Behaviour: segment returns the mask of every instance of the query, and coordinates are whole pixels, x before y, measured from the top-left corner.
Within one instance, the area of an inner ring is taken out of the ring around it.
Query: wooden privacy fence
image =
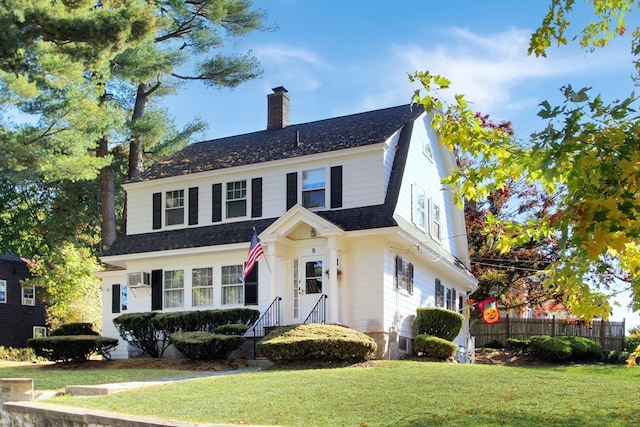
[[[498,322],[487,325],[479,321],[471,326],[471,335],[475,337],[476,347],[481,347],[490,342],[496,340],[505,346],[508,338],[526,339],[535,335],[548,335],[553,337],[572,336],[581,336],[592,340],[600,344],[605,351],[622,351],[624,347],[625,331],[625,321],[620,322],[595,320],[590,324],[570,323],[561,318],[541,319],[511,318],[507,315]]]

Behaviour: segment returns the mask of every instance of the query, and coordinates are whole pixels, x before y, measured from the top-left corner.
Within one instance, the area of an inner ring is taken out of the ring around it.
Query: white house
[[[477,281],[470,273],[464,216],[440,181],[455,165],[454,156],[438,142],[422,107],[406,105],[296,125],[288,124],[290,99],[285,88],[277,87],[268,96],[268,125],[267,130],[192,144],[172,156],[151,166],[145,173],[123,185],[128,195],[127,234],[118,238],[100,259],[110,267],[99,273],[103,283],[103,335],[120,338],[111,319],[128,312],[201,310],[249,306],[266,313],[262,326],[284,325],[311,321],[343,324],[376,338],[379,358],[395,358],[411,351],[415,333],[413,321],[417,307],[440,306],[465,312],[467,294],[475,289]],[[264,252],[245,283],[240,278],[254,228],[258,233]],[[123,340],[111,357],[129,358],[128,344]],[[467,326],[455,341],[464,348],[469,344]]]

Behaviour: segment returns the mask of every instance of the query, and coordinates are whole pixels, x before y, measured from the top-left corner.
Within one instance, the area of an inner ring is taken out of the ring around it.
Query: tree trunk
[[[131,179],[136,177],[142,173],[143,169],[143,161],[144,145],[142,136],[138,131],[133,131],[131,137],[129,147],[129,163],[128,178]],[[132,123],[143,117],[145,112],[150,93],[150,85],[145,83],[138,85],[136,98],[132,118]]]
[[[115,196],[115,173],[111,166],[105,166],[100,170],[99,181],[101,204],[101,229],[102,251],[108,250],[115,240],[116,236]],[[108,138],[105,134],[99,141],[97,153],[97,157],[106,157],[108,154]]]

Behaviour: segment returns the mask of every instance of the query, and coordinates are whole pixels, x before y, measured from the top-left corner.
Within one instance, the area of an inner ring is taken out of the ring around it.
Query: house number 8
[[[316,248],[315,247],[311,249],[311,253],[314,254],[316,253]]]

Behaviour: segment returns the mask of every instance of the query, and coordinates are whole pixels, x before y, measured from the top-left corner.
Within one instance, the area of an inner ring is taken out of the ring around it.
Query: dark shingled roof
[[[314,211],[314,213],[346,231],[392,227],[397,225],[392,216],[395,208],[407,157],[413,122],[421,112],[421,108],[410,109],[408,105],[301,125],[298,127],[317,126],[326,132],[322,138],[314,138],[315,147],[303,147],[304,154],[285,155],[286,149],[279,150],[279,156],[273,155],[267,160],[309,154],[383,142],[396,131],[402,128],[384,204],[380,205],[336,210]],[[254,226],[258,234],[278,219],[270,218],[156,232],[119,236],[110,248],[102,256],[108,256],[181,249],[247,242],[252,234]],[[209,161],[206,167],[196,168],[195,162],[184,161],[180,167],[171,168],[169,162],[151,167],[143,179],[148,179],[196,172],[253,163],[246,158],[227,166],[220,162],[214,162],[215,156],[206,154],[206,146],[220,155],[222,151],[220,146],[214,145],[218,142],[231,145],[231,141],[238,137],[243,150],[237,150],[250,157],[247,140],[258,141],[257,135],[264,135],[274,132],[280,134],[288,128],[279,130],[268,131],[220,140],[203,142],[189,147],[176,154],[176,158],[190,158],[184,152],[195,146],[200,146],[193,151]],[[334,139],[330,134],[328,123],[335,123],[338,130]],[[350,133],[343,121],[353,123]],[[278,151],[276,139],[271,139],[274,150]],[[373,140],[373,135],[378,135],[378,140]],[[320,150],[321,145],[329,150]],[[266,156],[265,151],[257,150]],[[362,136],[358,130],[362,128]]]
[[[173,155],[152,165],[149,169],[130,182],[142,181],[259,163],[364,146],[383,142],[406,123],[415,119],[423,110],[421,106],[402,105],[395,107],[290,126],[280,129],[274,129],[191,144]]]

